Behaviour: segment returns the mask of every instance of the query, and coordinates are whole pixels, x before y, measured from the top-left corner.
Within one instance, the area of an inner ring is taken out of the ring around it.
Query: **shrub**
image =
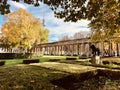
[[[14,59],[18,59],[29,58],[31,56],[32,56],[33,53],[14,53]]]
[[[5,61],[0,61],[0,66],[5,65]]]
[[[27,64],[34,63],[39,63],[39,59],[25,59],[27,60],[23,60],[23,64]]]
[[[110,62],[108,61],[102,61],[103,64],[110,64]]]
[[[77,58],[73,57],[67,57],[66,60],[77,60]]]
[[[14,55],[14,53],[0,53],[0,59],[13,59]]]
[[[80,56],[79,59],[88,59],[88,56],[84,54]]]
[[[60,61],[60,59],[49,59],[49,61],[54,62]]]
[[[79,57],[79,59],[88,59],[88,57],[86,56],[83,56]]]
[[[0,59],[18,59],[27,58],[31,56],[33,54],[31,53],[0,53]]]

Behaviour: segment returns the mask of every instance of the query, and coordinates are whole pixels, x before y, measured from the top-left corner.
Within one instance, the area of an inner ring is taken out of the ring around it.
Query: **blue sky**
[[[11,12],[12,12],[19,9],[20,8],[26,9],[26,10],[30,12],[36,17],[41,19],[42,22],[42,20],[44,15],[45,23],[46,26],[44,27],[50,30],[49,37],[49,39],[50,37],[49,42],[54,42],[59,40],[59,39],[65,35],[73,36],[71,35],[75,34],[73,33],[80,32],[85,35],[90,31],[87,25],[90,22],[86,20],[82,20],[75,23],[73,22],[65,22],[61,19],[59,19],[54,17],[54,12],[53,14],[52,9],[51,11],[47,5],[44,5],[42,4],[38,7],[34,7],[33,5],[29,5],[21,2],[22,3],[13,2],[15,1],[8,0],[10,5],[12,6],[10,8]],[[2,15],[0,15],[0,28],[4,22],[4,19]]]

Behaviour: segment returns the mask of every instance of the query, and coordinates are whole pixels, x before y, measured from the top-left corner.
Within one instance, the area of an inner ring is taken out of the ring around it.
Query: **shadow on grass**
[[[66,63],[71,64],[75,64],[79,65],[90,66],[98,68],[102,68],[111,69],[115,69],[120,70],[120,65],[112,63],[106,64],[92,64],[91,62],[87,61],[63,61],[60,63],[64,63],[68,64]]]
[[[34,66],[24,65],[20,64],[22,65],[12,66],[4,66],[0,68],[0,90],[44,90],[42,89],[47,90],[62,90],[62,88],[61,87],[57,87],[49,82],[52,81],[50,80],[62,78],[70,74],[54,70],[46,69],[38,66]]]
[[[120,84],[120,71],[103,70],[102,70],[95,70],[97,71],[92,71],[84,73],[77,75],[72,75],[59,79],[50,81],[52,82],[50,83],[52,83],[63,88],[67,90],[119,90],[120,88],[118,85]]]

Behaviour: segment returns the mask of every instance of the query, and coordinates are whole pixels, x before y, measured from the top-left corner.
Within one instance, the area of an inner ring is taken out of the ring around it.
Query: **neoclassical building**
[[[83,56],[81,55],[91,56],[92,52],[91,54],[91,50],[90,48],[91,42],[90,38],[83,38],[79,39],[71,40],[62,41],[47,43],[43,44],[39,44],[33,47],[29,52],[35,53],[39,53],[45,55],[72,55],[70,56],[75,55]],[[100,55],[103,56],[120,56],[120,43],[111,43],[107,41],[106,41],[102,43],[98,43],[94,44],[98,49],[99,47],[100,53]],[[18,53],[19,51],[20,50],[15,50],[5,49],[5,52],[11,52]]]
[[[70,40],[64,41],[60,41],[51,43],[41,44],[38,45],[32,49],[32,52],[37,52],[42,54],[51,55],[80,55],[78,56],[84,55],[89,56],[91,55],[91,51],[90,46],[91,42],[90,38],[82,38],[80,39]],[[102,56],[116,56],[114,55],[119,56],[120,54],[120,43],[111,43],[107,41],[106,41],[102,43],[98,43],[94,44],[98,49],[99,47]]]

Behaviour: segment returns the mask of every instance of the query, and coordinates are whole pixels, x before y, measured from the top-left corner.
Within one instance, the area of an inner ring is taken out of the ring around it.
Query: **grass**
[[[8,60],[4,60],[6,61],[5,64],[6,65],[11,65],[22,64],[23,60],[24,59],[16,59],[10,60],[12,59]]]
[[[41,57],[40,58],[40,62],[45,62],[50,60],[48,59],[60,59],[64,61],[66,58],[66,56],[52,56],[46,55]]]
[[[37,59],[40,59],[40,62],[46,62],[50,60],[48,59],[61,59],[61,61],[64,61],[66,58],[66,56],[55,56],[43,55],[45,56],[37,57]],[[3,60],[0,60],[1,61],[6,61],[5,64],[6,65],[11,65],[22,64],[23,60],[24,59],[7,59]],[[36,59],[36,58],[35,57],[35,59]]]
[[[52,84],[51,83],[50,81],[52,80],[61,78],[66,76],[70,74],[59,71],[51,70],[35,66],[25,65],[16,65],[18,66],[14,65],[16,66],[4,66],[0,68],[0,90],[62,90],[61,88],[56,86]]]
[[[71,75],[71,73],[68,73],[68,72],[63,72],[61,69],[55,70],[55,69],[47,69],[47,68],[43,68],[39,66],[25,65],[21,63],[23,62],[23,59],[9,59],[9,60],[5,60],[6,61],[6,64],[4,66],[0,66],[0,90],[63,90],[64,89],[58,86],[54,85],[51,83],[52,80],[56,80]],[[84,61],[79,61],[79,60],[83,60],[83,59],[79,59],[78,61],[76,60],[75,62],[73,59],[72,61],[67,61],[65,60],[66,59],[66,56],[42,56],[42,57],[39,57],[40,60],[40,62],[45,62],[48,61],[50,59],[61,59],[62,61],[60,62],[73,63],[74,64],[74,70],[76,66],[76,64],[82,64],[82,65],[86,65],[89,66],[90,65],[90,62],[86,61],[84,62]],[[88,85],[89,84],[89,86],[84,86],[85,87],[86,87],[85,90],[89,89],[91,85],[92,85],[91,80],[88,80],[88,81],[84,81],[84,85]],[[120,60],[120,58],[113,57],[113,58],[102,58],[103,60]],[[116,83],[114,81],[107,81],[105,83],[107,85],[106,88],[108,85],[111,86]],[[80,84],[75,82],[75,83],[72,84],[78,84],[78,87]],[[62,66],[59,66],[58,68],[61,68]],[[93,78],[93,84],[95,82]],[[114,66],[114,65],[111,65],[110,67]],[[104,78],[102,79],[104,81],[106,78],[104,79]],[[68,67],[73,68],[71,66]],[[120,81],[118,82],[116,84],[118,83],[119,84]],[[114,83],[111,85],[111,83]],[[68,55],[67,57],[69,57]],[[98,67],[97,65],[96,67]],[[68,70],[68,68],[66,70]],[[97,79],[95,78],[95,80]],[[81,84],[83,86],[83,84]],[[95,85],[97,85],[96,83]],[[117,87],[116,85],[115,87]],[[102,88],[101,90],[103,90]],[[104,90],[106,90],[105,88]],[[69,56],[72,57],[72,56]],[[94,65],[93,65],[95,67]]]
[[[69,63],[69,61],[66,61],[66,59],[67,57],[73,58],[73,57],[78,58],[78,56],[50,56],[50,55],[44,55],[45,56],[37,57],[37,59],[40,59],[40,62],[46,62],[49,61],[49,59],[61,59],[61,62],[66,62]],[[22,64],[23,61],[23,59],[8,59],[8,60],[3,60],[3,61],[6,61],[5,65],[16,65],[16,64]],[[118,61],[119,62],[120,61],[120,58],[118,57],[101,58],[101,60],[105,61],[104,60],[107,60],[107,61]],[[78,62],[77,63],[79,63],[79,61],[85,60],[84,59],[79,59],[77,60]],[[80,63],[88,63],[88,62],[80,62]],[[73,60],[72,62],[74,62]],[[90,59],[87,59],[90,60]],[[71,63],[71,61],[70,62]],[[1,60],[2,61],[2,60]]]
[[[120,57],[106,57],[101,59],[104,61],[104,60],[109,61],[120,61]]]

